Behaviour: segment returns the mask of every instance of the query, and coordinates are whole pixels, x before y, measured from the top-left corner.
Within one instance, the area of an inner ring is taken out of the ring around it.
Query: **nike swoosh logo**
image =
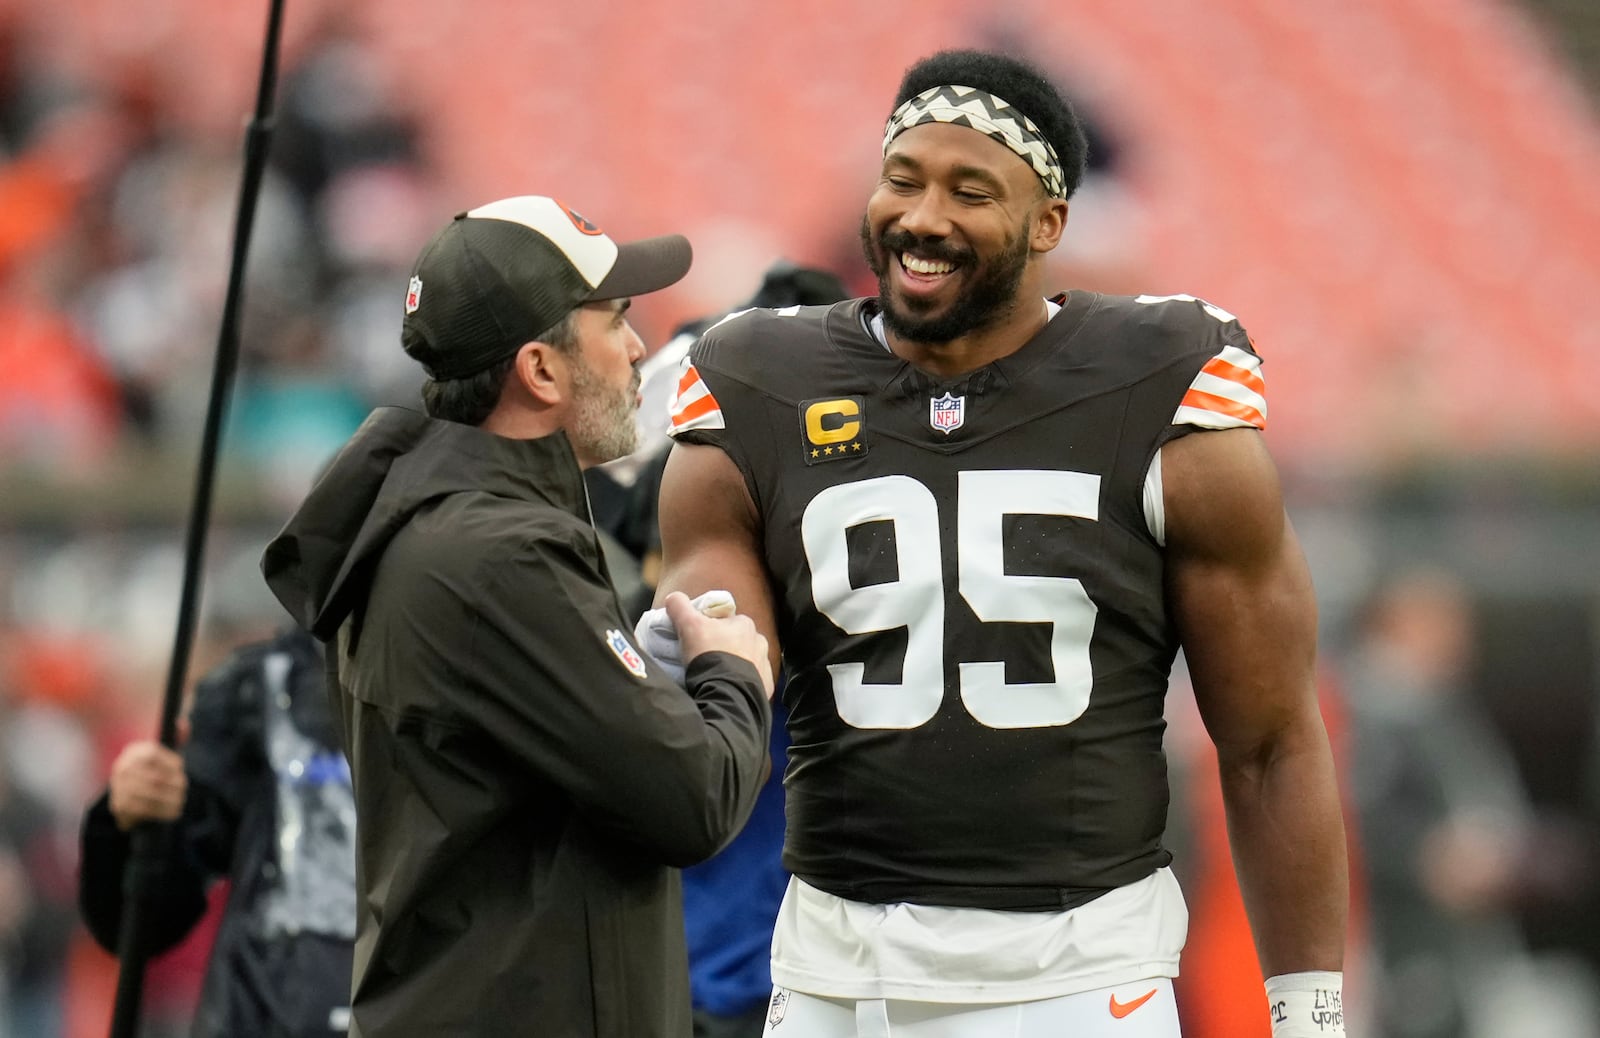
[[[1139,998],[1126,1003],[1120,1002],[1114,994],[1110,996],[1109,1011],[1114,1018],[1121,1019],[1126,1017],[1141,1007],[1158,993],[1158,989],[1153,989]]]

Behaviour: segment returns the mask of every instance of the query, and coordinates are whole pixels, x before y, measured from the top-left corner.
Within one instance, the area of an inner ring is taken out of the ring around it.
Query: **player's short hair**
[[[1063,198],[1070,198],[1083,179],[1088,148],[1083,128],[1070,103],[1040,70],[1022,60],[998,53],[973,50],[944,50],[923,59],[906,69],[891,112],[928,89],[948,85],[972,87],[1002,99],[1027,115],[1056,152],[1063,170]]]

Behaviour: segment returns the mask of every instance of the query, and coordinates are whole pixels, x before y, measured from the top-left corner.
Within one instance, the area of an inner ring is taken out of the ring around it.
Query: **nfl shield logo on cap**
[[[932,428],[948,435],[964,424],[964,412],[965,396],[953,396],[949,391],[940,396],[930,399],[930,423]]]
[[[405,313],[410,314],[415,313],[420,305],[420,297],[422,289],[422,280],[416,276],[411,276],[405,302]]]

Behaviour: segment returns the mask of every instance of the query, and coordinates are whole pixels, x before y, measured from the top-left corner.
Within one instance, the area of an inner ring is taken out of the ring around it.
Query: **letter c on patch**
[[[837,399],[814,403],[807,408],[804,419],[808,439],[812,444],[825,445],[853,440],[859,435],[861,422],[853,420],[860,412],[860,403],[849,399]],[[824,420],[829,418],[845,419],[834,428],[825,427]]]

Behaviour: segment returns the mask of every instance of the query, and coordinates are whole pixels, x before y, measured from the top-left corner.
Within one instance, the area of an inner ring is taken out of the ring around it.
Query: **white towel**
[[[634,634],[638,646],[656,661],[663,671],[681,686],[685,685],[685,663],[678,633],[664,606],[645,612],[636,624]],[[691,604],[702,614],[714,618],[724,618],[735,614],[736,608],[732,594],[726,590],[717,589],[708,591],[693,599]]]

